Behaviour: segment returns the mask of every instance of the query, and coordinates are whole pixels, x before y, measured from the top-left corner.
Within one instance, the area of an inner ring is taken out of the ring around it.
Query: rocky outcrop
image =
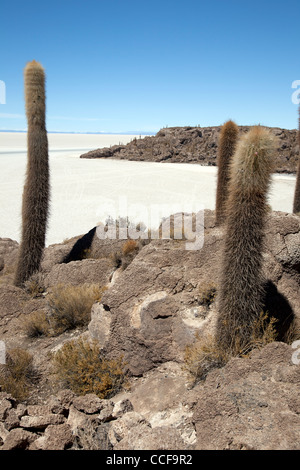
[[[281,326],[279,340],[253,352],[249,357],[231,359],[225,367],[210,371],[204,381],[194,383],[185,367],[184,356],[187,345],[191,345],[197,334],[205,338],[213,332],[216,319],[220,256],[223,240],[223,228],[215,226],[215,212],[206,210],[204,216],[204,246],[195,251],[187,249],[186,240],[175,239],[153,240],[138,249],[126,268],[116,262],[125,240],[101,240],[91,235],[76,238],[46,249],[42,267],[43,292],[35,295],[10,283],[18,243],[0,238],[4,266],[0,274],[0,339],[4,341],[8,349],[20,347],[31,353],[38,378],[29,397],[21,403],[0,389],[0,449],[60,450],[75,449],[115,450],[164,449],[195,450],[208,449],[299,449],[299,404],[298,395],[300,365],[291,361],[295,349],[283,342],[291,320],[300,317],[299,285],[300,281],[300,217],[293,214],[270,212],[267,220],[263,267],[266,280],[265,306],[271,316],[277,318]],[[93,395],[77,396],[69,390],[58,390],[51,380],[51,354],[61,348],[64,343],[76,338],[96,339],[106,357],[116,357],[123,354],[128,374],[128,386],[106,400]],[[83,284],[97,282],[107,289],[100,300],[92,306],[89,325],[55,336],[28,338],[22,329],[22,321],[30,313],[47,309],[48,290],[57,283]]]
[[[217,305],[215,301],[208,305],[203,300],[203,296],[211,287],[217,290],[220,268],[219,264],[223,237],[223,228],[214,226],[214,212],[205,210],[204,247],[199,250],[187,250],[185,240],[155,240],[143,248],[126,270],[122,272],[111,287],[103,295],[102,302],[94,306],[92,312],[92,320],[89,326],[90,335],[99,341],[102,348],[107,354],[115,356],[122,351],[131,375],[139,376],[165,362],[172,361],[182,361],[186,346],[194,340],[195,334],[208,335],[212,334],[215,328]],[[264,259],[264,272],[266,280],[266,291],[265,308],[281,325],[279,338],[283,338],[293,317],[300,318],[300,303],[299,294],[300,218],[294,215],[282,213],[272,213],[267,220]]]
[[[99,399],[96,395],[90,394],[83,396],[76,396],[67,390],[63,390],[55,396],[51,396],[46,405],[28,406],[19,404],[8,394],[0,393],[0,450],[7,450],[81,450],[111,450],[134,449],[138,450],[153,449],[181,449],[192,447],[186,444],[184,439],[185,433],[180,432],[178,419],[183,423],[182,409],[176,418],[163,420],[163,412],[161,418],[151,416],[134,410],[132,403],[128,398],[116,397],[110,400]],[[177,395],[173,390],[171,394],[173,398]],[[165,405],[170,406],[169,402],[165,399]]]
[[[181,127],[163,128],[154,136],[147,136],[143,138],[136,139],[124,146],[116,145],[109,148],[102,148],[91,151],[81,155],[81,158],[106,158],[121,159],[137,161],[144,161],[182,163],[196,163],[204,165],[216,165],[219,137],[221,126],[213,127]],[[280,172],[295,173],[299,154],[299,146],[297,138],[297,130],[289,130],[277,128],[270,128],[271,132],[277,137],[278,141],[277,150],[275,158],[275,171]],[[240,126],[239,131],[241,135],[249,130],[250,126]]]
[[[292,364],[292,347],[282,343],[272,343],[261,350],[253,352],[248,359],[233,358],[223,369],[211,372],[203,385],[197,387],[194,391],[196,403],[194,407],[193,420],[195,424],[197,439],[196,448],[204,450],[222,450],[226,449],[237,450],[283,450],[287,449],[294,450],[299,449],[300,430],[300,409],[299,392],[300,370],[299,364]]]
[[[68,390],[63,390],[48,399],[45,405],[29,405],[19,404],[8,394],[0,392],[0,450],[36,450],[178,450],[298,450],[300,435],[300,406],[298,390],[300,378],[300,367],[292,362],[293,349],[285,343],[276,342],[255,351],[247,358],[232,358],[225,367],[210,372],[205,381],[192,388],[188,386],[187,376],[179,364],[170,361],[154,369],[132,383],[131,389],[105,400],[92,394],[77,396]]]

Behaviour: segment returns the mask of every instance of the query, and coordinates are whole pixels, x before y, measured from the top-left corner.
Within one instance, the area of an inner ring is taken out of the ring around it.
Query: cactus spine
[[[293,205],[293,214],[300,213],[300,106],[299,108],[299,120],[298,135],[299,151],[298,160],[298,164],[296,182]]]
[[[217,164],[218,168],[217,187],[216,198],[216,205],[215,220],[217,226],[223,223],[225,219],[225,208],[228,195],[229,172],[230,162],[235,151],[238,134],[238,126],[233,121],[229,120],[222,126],[220,135],[219,144],[218,160]]]
[[[45,244],[47,222],[49,201],[49,175],[48,152],[48,143],[45,119],[45,75],[43,67],[34,60],[26,65],[24,72],[25,96],[25,104],[28,128],[27,135],[27,168],[26,179],[24,187],[22,205],[22,233],[15,279],[15,285],[20,286],[35,272],[39,270]]]
[[[265,217],[267,212],[267,192],[269,187],[275,146],[274,139],[270,132],[257,125],[241,138],[231,162],[229,192],[227,203],[226,230],[221,265],[218,305],[217,336],[217,342],[223,347],[235,350],[246,345],[251,335],[254,324],[263,310],[264,281],[262,274],[262,252]]]

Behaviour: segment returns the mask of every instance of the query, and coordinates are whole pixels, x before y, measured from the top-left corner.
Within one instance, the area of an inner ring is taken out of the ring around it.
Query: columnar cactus
[[[296,184],[294,196],[293,207],[293,213],[300,213],[300,106],[299,109],[299,119],[298,138],[299,146],[298,165],[296,181]]]
[[[220,345],[234,349],[237,345],[244,346],[249,340],[255,322],[263,310],[264,282],[262,271],[262,253],[265,218],[267,211],[267,192],[269,187],[275,146],[274,138],[270,132],[259,126],[253,128],[240,139],[233,157],[230,170],[230,179],[225,230],[226,231],[222,256],[218,300],[217,340]]]
[[[217,162],[218,170],[216,199],[215,220],[217,226],[223,223],[226,217],[225,212],[226,201],[228,196],[229,170],[231,159],[235,151],[238,135],[238,126],[233,121],[229,120],[222,126],[219,141],[218,158]]]
[[[15,284],[20,287],[35,272],[39,270],[45,244],[50,189],[49,184],[48,143],[45,119],[45,75],[43,67],[34,60],[26,65],[24,72],[26,115],[28,125],[27,140],[27,168],[26,181],[24,186],[22,206],[22,233],[15,279]]]

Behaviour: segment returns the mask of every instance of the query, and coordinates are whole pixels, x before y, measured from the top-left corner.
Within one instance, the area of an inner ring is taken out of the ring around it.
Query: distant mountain
[[[134,139],[126,145],[116,145],[109,148],[96,149],[81,155],[81,158],[108,158],[141,161],[167,162],[178,163],[198,163],[198,164],[215,166],[217,159],[218,143],[221,126],[213,127],[177,127],[163,128],[154,136],[148,136],[138,139]],[[295,173],[299,156],[299,146],[297,136],[297,130],[290,130],[268,127],[277,138],[278,142],[277,151],[275,155],[275,171],[282,173]],[[239,126],[240,136],[249,130],[251,126]]]

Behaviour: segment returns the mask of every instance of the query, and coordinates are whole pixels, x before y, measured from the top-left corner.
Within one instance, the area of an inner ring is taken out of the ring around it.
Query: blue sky
[[[219,125],[231,118],[240,125],[259,124],[293,129],[297,127],[298,106],[292,102],[293,82],[300,79],[299,54],[299,22],[300,0],[270,1],[214,0],[151,0],[91,0],[13,1],[1,0],[1,49],[0,78],[6,85],[6,103],[0,105],[0,129],[26,129],[24,108],[23,69],[28,61],[35,59],[44,66],[47,78],[47,131],[99,132],[157,131],[163,127],[191,125],[210,126]]]

